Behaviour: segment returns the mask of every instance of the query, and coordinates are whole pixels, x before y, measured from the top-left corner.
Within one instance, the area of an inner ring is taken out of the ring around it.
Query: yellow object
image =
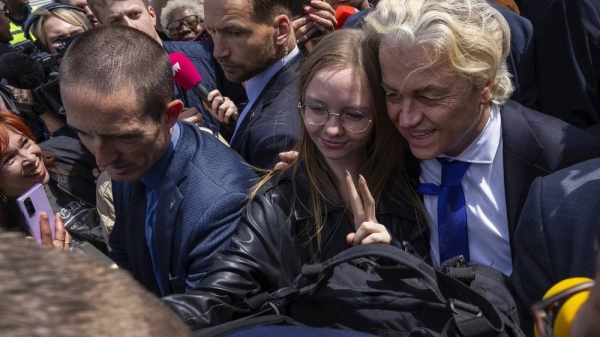
[[[563,303],[556,316],[553,325],[554,337],[568,337],[571,325],[579,309],[589,296],[589,291],[584,291],[573,296]],[[549,298],[575,286],[592,281],[590,278],[582,277],[575,277],[573,278],[566,279],[556,284],[547,291],[544,296],[543,299]],[[537,326],[534,326],[534,333],[535,337],[540,337],[540,336]]]
[[[561,307],[559,311],[556,316],[553,327],[554,335],[556,337],[569,337],[569,332],[576,315],[583,304],[589,297],[589,291],[584,291],[573,296],[566,301]]]
[[[26,39],[23,28],[22,26],[18,25],[13,22],[9,20],[10,22],[10,31],[13,38],[10,42],[10,44],[14,44],[25,41]],[[34,12],[37,8],[38,7],[32,7],[29,15]],[[35,41],[35,37],[31,36],[32,40]]]

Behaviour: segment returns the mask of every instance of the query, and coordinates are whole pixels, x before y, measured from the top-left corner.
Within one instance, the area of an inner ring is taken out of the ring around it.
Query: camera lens
[[[26,210],[27,210],[29,216],[32,217],[35,213],[35,209],[32,203],[30,198],[26,198],[24,202]]]

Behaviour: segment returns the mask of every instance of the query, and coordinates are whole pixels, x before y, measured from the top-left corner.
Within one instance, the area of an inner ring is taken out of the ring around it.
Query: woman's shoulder
[[[291,211],[295,204],[295,200],[308,200],[310,193],[310,189],[307,175],[302,166],[295,169],[292,167],[273,173],[269,180],[264,183],[258,190],[255,196],[260,196],[265,198],[271,203]]]

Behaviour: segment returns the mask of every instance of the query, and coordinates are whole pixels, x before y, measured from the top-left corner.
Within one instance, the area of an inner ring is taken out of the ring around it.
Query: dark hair
[[[251,9],[258,22],[265,24],[270,24],[273,18],[278,15],[283,14],[287,15],[291,21],[292,15],[291,10],[293,1],[300,1],[298,0],[248,0],[250,4]]]
[[[166,110],[166,106],[172,98],[174,86],[170,61],[166,52],[162,46],[150,36],[134,28],[121,25],[105,25],[86,31],[71,44],[62,61],[59,74],[61,88],[65,87],[92,91],[99,94],[108,95],[120,92],[126,88],[135,94],[137,104],[140,108],[138,113],[152,118],[158,122]]]
[[[190,336],[190,332],[186,325],[157,298],[147,291],[125,271],[113,269],[108,265],[102,264],[83,254],[69,253],[55,249],[44,248],[25,240],[17,233],[0,233],[0,298],[0,330],[4,336],[21,337],[119,336],[126,337]]]

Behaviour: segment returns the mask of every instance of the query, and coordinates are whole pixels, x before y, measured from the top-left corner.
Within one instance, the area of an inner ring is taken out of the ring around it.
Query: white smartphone
[[[43,186],[38,183],[31,188],[22,195],[17,198],[17,203],[24,218],[29,228],[31,236],[41,245],[40,218],[40,213],[45,212],[48,217],[52,233],[52,240],[55,240],[55,221],[54,214]]]

